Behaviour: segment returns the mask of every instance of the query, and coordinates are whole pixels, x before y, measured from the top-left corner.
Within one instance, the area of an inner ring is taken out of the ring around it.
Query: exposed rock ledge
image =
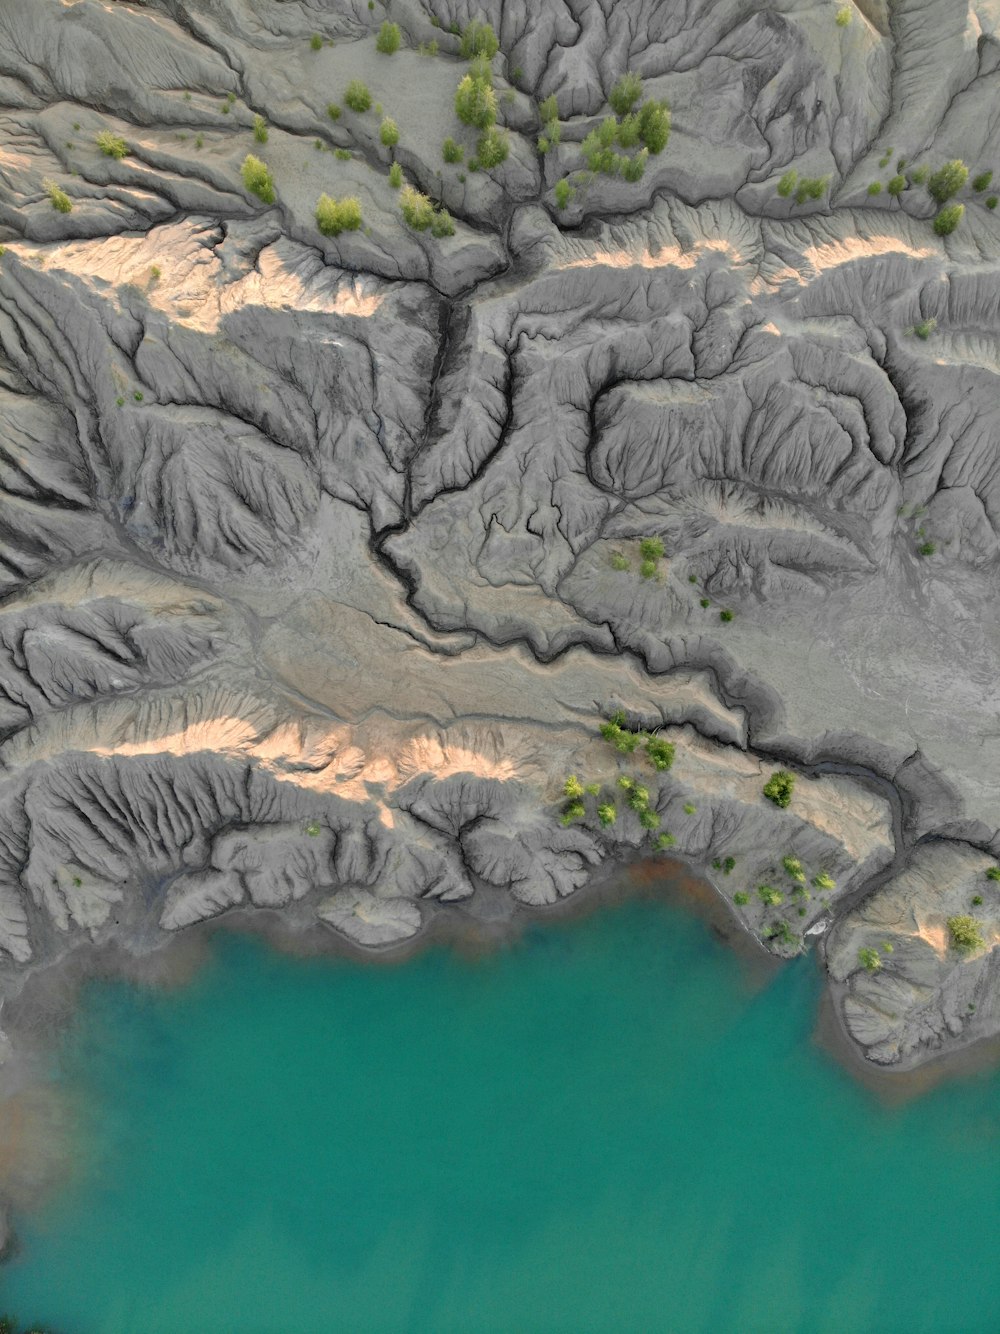
[[[649,823],[713,881],[749,930],[782,955],[821,942],[848,1034],[878,1064],[912,1064],[1000,1029],[996,884],[985,876],[999,838],[1000,619],[994,614],[1000,527],[999,219],[988,190],[962,186],[963,225],[942,238],[926,187],[869,190],[909,164],[966,158],[977,173],[997,158],[995,15],[946,0],[852,9],[846,27],[810,1],[748,12],[738,0],[687,4],[424,0],[277,6],[257,0],[7,0],[0,8],[0,953],[0,993],[83,939],[145,951],[204,918],[257,906],[312,917],[366,949],[391,949],[478,895],[526,911],[575,893],[603,864],[652,845],[618,778],[649,788]],[[639,179],[580,173],[582,140],[609,112],[608,95],[627,66],[673,106],[673,134]],[[462,26],[477,13],[498,31],[494,78],[509,157],[490,171],[442,161],[445,136],[479,151],[454,114]],[[361,77],[400,132],[394,154],[407,179],[451,210],[452,236],[405,225],[376,115],[342,105],[348,79]],[[669,773],[615,751],[596,730],[617,709],[677,748]],[[617,798],[617,821],[560,820],[568,774]],[[313,216],[320,193],[359,198],[364,226],[324,237]],[[274,173],[273,205],[244,190],[240,166],[255,151]],[[798,776],[791,806],[780,811],[761,791],[775,767]],[[975,914],[983,945],[957,954],[946,921]],[[819,198],[776,191],[787,170],[827,182]],[[374,30],[386,15],[401,26],[401,51],[380,55]],[[540,102],[552,96],[560,126],[540,153]],[[103,131],[122,138],[125,156],[97,150]]]

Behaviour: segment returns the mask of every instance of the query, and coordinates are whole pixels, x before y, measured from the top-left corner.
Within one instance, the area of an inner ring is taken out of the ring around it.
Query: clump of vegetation
[[[933,220],[933,228],[935,233],[940,236],[950,235],[959,225],[964,215],[965,207],[962,203],[956,203],[940,210]]]
[[[124,396],[118,396],[115,401],[118,407],[124,406],[125,400]]]
[[[136,402],[142,402],[144,398],[144,395],[142,391],[134,391],[133,397]]]
[[[630,564],[628,560],[622,553],[615,551],[610,555],[610,563],[612,568],[619,572],[624,572],[630,570]]]
[[[129,152],[125,139],[107,130],[103,130],[96,135],[96,144],[102,154],[120,160],[124,158]]]
[[[267,165],[254,155],[248,154],[244,160],[241,169],[241,175],[245,189],[256,196],[265,204],[271,204],[275,202],[276,196],[272,174]]]
[[[621,711],[614,713],[608,721],[600,725],[599,729],[601,736],[615,746],[618,751],[623,754],[632,754],[638,746],[641,739],[641,733],[631,731],[625,727],[626,717]]]
[[[828,891],[836,888],[836,884],[833,878],[825,872],[821,872],[812,878],[812,884],[817,890]]]
[[[360,200],[356,197],[350,196],[337,200],[324,193],[319,198],[315,212],[315,218],[318,229],[324,236],[336,237],[345,231],[359,230],[362,222],[362,214]]]
[[[342,109],[337,103],[329,103],[326,108],[329,118],[334,121],[339,120],[342,114]]]
[[[311,837],[317,837],[321,832],[321,826],[318,820],[314,820],[305,826],[305,833]]]
[[[992,866],[986,870],[985,874],[988,879],[995,882],[1000,881],[1000,866]]]
[[[403,180],[403,174],[401,166],[398,162],[393,162],[389,169],[388,178],[390,187],[394,189],[398,189],[402,186]]]
[[[690,815],[696,813],[697,809],[696,805],[689,803],[685,803],[683,807],[684,813]]]
[[[597,814],[601,824],[604,828],[612,825],[616,822],[617,814],[616,806],[610,802],[601,804],[597,808]]]
[[[950,936],[952,946],[961,953],[971,953],[985,945],[985,940],[980,923],[974,918],[968,915],[960,915],[947,918],[947,926]]]
[[[983,896],[978,894],[973,896],[972,901],[972,906],[981,906],[983,903]]]
[[[658,102],[651,99],[644,102],[639,111],[639,136],[651,155],[658,155],[666,147],[671,129],[671,120],[669,106],[665,101]]]
[[[400,197],[400,207],[405,221],[413,230],[424,231],[429,228],[433,219],[434,207],[429,197],[408,185],[402,189]]]
[[[467,73],[459,83],[455,95],[455,111],[458,118],[462,123],[481,130],[486,130],[495,123],[497,110],[496,96],[490,83],[482,79],[478,79]]]
[[[318,51],[322,48],[323,44],[322,36],[318,33],[313,33],[310,39],[310,47],[314,52]]]
[[[351,160],[352,156],[351,152],[347,149],[343,148],[335,148],[334,153],[337,160],[346,161]]]
[[[343,100],[349,108],[357,113],[367,112],[371,106],[372,100],[370,91],[362,81],[356,79],[349,82],[345,91]]]
[[[449,135],[444,141],[442,145],[442,155],[444,162],[451,164],[456,164],[462,161],[464,154],[464,148],[453,138]]]
[[[747,892],[742,890],[735,893],[734,892],[733,899],[734,904],[741,907],[748,905],[750,901],[750,897]]]
[[[480,55],[491,61],[499,49],[499,43],[494,31],[489,23],[473,20],[466,26],[461,35],[460,54],[463,59],[470,60]]]
[[[818,177],[812,178],[804,177],[799,180],[795,195],[795,202],[800,205],[811,199],[816,200],[820,199],[825,192],[829,181],[829,177]]]
[[[702,608],[707,609],[711,604],[709,598],[704,597],[699,600],[699,604]]]
[[[630,112],[642,96],[642,79],[639,74],[632,72],[626,72],[615,84],[609,96],[609,103],[618,116],[625,116]]]
[[[852,19],[852,9],[848,4],[836,10],[835,21],[838,27],[844,28],[850,24]]]
[[[656,839],[656,845],[659,850],[665,850],[675,845],[677,839],[673,835],[667,832],[661,832]]]
[[[444,238],[455,234],[455,227],[454,222],[448,210],[439,206],[434,212],[431,222],[431,234],[436,238]]]
[[[798,944],[798,938],[791,930],[787,923],[783,921],[775,921],[766,933],[768,939],[776,939],[780,943],[786,946],[793,946]]]
[[[543,131],[538,140],[539,151],[544,154],[554,145],[560,143],[561,133],[557,100],[555,96],[551,95],[539,104],[539,113],[543,126]]]
[[[872,181],[867,188],[867,192],[869,196],[876,196],[881,194],[882,188],[881,182],[877,181]]]
[[[727,623],[731,622],[734,618],[734,613],[728,609],[724,609],[720,611],[720,621]]]
[[[878,950],[874,948],[860,948],[858,952],[858,961],[869,973],[877,973],[882,967],[882,960]]]
[[[664,771],[669,770],[673,763],[675,756],[675,745],[663,739],[649,736],[646,741],[645,750],[654,768],[658,771]]]
[[[509,154],[509,139],[506,132],[502,132],[494,126],[490,126],[480,135],[477,145],[477,155],[481,168],[488,170],[494,168],[502,164],[507,158]]]
[[[988,188],[992,180],[993,174],[992,170],[988,170],[978,174],[973,179],[971,183],[973,191],[981,192]]]
[[[566,208],[576,192],[575,188],[570,183],[568,179],[564,177],[557,182],[554,188],[554,195],[557,208],[561,211]]]
[[[930,176],[927,184],[929,192],[938,204],[943,204],[960,190],[968,180],[969,170],[962,160],[956,159],[946,163]]]
[[[379,132],[380,141],[383,146],[392,149],[398,144],[400,135],[398,126],[394,119],[390,117],[385,117],[381,122]]]
[[[936,319],[932,318],[928,318],[914,326],[913,331],[915,335],[923,340],[927,340],[936,327]]]
[[[253,131],[255,140],[260,143],[267,143],[269,136],[268,127],[264,117],[259,115],[255,115]]]
[[[376,42],[376,50],[382,54],[391,55],[397,52],[401,43],[401,31],[399,25],[386,19],[380,27]]]
[[[986,207],[991,210],[996,209],[998,202],[998,196],[992,195],[986,201]]]
[[[774,907],[780,906],[784,901],[784,896],[778,889],[766,884],[761,884],[757,890],[758,896],[764,905]]]
[[[796,169],[790,168],[783,173],[778,182],[776,189],[779,196],[788,198],[787,197],[791,196],[796,186],[798,178],[798,174]]]
[[[45,181],[44,187],[52,205],[53,209],[62,213],[69,213],[73,207],[72,199],[53,181]]]
[[[785,809],[790,804],[795,783],[795,776],[785,770],[777,770],[763,787],[763,795],[780,808]]]
[[[922,185],[928,180],[930,173],[930,168],[924,164],[912,170],[910,177],[911,184]]]
[[[800,860],[794,856],[786,855],[782,860],[783,867],[787,874],[794,880],[804,885],[806,881],[806,877],[804,869]]]
[[[918,554],[923,557],[933,556],[937,549],[936,544],[929,539],[918,547]]]

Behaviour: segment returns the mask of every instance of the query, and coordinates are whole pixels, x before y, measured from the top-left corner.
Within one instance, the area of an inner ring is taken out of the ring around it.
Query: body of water
[[[367,1331],[641,1331],[992,1334],[1000,1328],[1000,1078],[974,1075],[902,1105],[886,1106],[812,1043],[821,984],[812,961],[800,960],[760,983],[696,918],[649,900],[531,931],[516,944],[475,961],[439,946],[397,967],[286,957],[247,936],[215,936],[209,962],[188,987],[170,992],[91,982],[58,1051],[55,1074],[81,1109],[77,1177],[42,1209],[19,1220],[21,1251],[0,1273],[0,1307],[65,1334],[357,1334]]]

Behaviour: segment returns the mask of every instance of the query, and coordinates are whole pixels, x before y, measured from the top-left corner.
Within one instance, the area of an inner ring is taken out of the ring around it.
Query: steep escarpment
[[[941,3],[746,11],[742,5],[452,3],[444,0],[267,5],[251,0],[162,0],[143,4],[9,0],[0,18],[0,988],[88,940],[147,952],[189,925],[229,911],[281,910],[293,927],[319,921],[364,948],[416,938],[440,916],[514,913],[565,898],[620,858],[674,852],[702,870],[758,939],[783,956],[821,942],[848,1033],[877,1063],[914,1063],[1000,1027],[992,857],[1000,852],[997,634],[1000,228],[990,177],[999,44],[983,11]],[[968,949],[947,924],[970,915],[982,941]]]

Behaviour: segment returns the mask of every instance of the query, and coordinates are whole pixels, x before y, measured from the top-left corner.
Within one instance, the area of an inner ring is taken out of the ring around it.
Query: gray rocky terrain
[[[628,856],[675,854],[708,876],[748,930],[779,955],[820,949],[847,1032],[873,1062],[907,1067],[1000,1030],[1000,788],[1000,467],[1000,215],[987,173],[1000,167],[1000,9],[988,0],[857,0],[856,4],[554,0],[0,0],[0,994],[86,941],[148,952],[188,926],[229,911],[282,910],[292,928],[320,922],[361,949],[398,948],[443,918],[511,915],[563,900]],[[497,126],[463,125],[454,97],[467,76]],[[763,793],[776,770],[796,780],[787,806]],[[357,202],[320,230],[320,196]],[[347,104],[352,79],[368,88],[367,110]]]

